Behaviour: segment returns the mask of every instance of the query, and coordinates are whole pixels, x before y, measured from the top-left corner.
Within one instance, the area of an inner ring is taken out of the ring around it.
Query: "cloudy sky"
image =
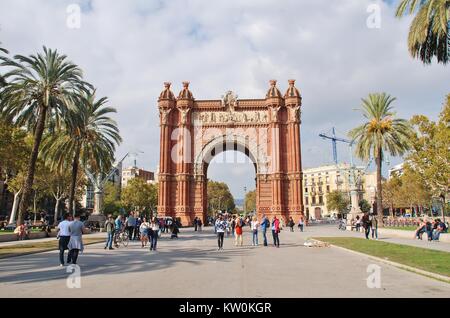
[[[398,1],[350,0],[236,0],[218,1],[196,0],[131,0],[125,1],[97,0],[73,1],[29,0],[0,0],[0,42],[13,53],[30,54],[40,50],[43,45],[60,50],[84,69],[86,79],[97,87],[99,95],[108,96],[112,105],[118,109],[117,119],[125,143],[118,149],[118,157],[130,150],[140,150],[145,152],[138,157],[138,165],[155,171],[159,160],[159,136],[157,98],[165,81],[171,81],[176,94],[181,88],[181,81],[191,81],[191,89],[196,99],[218,99],[226,90],[233,90],[242,98],[263,98],[268,87],[268,81],[273,78],[278,80],[280,90],[286,90],[288,79],[295,78],[303,96],[302,133],[303,163],[306,168],[332,162],[331,144],[317,137],[320,132],[329,132],[334,125],[342,137],[363,119],[355,109],[359,107],[361,98],[372,92],[385,91],[398,98],[395,106],[400,117],[407,118],[419,112],[436,119],[445,96],[450,90],[450,68],[439,65],[425,66],[409,57],[406,45],[410,17],[400,20],[394,18],[394,6]],[[251,164],[227,164],[215,163],[209,167],[208,176],[213,179],[227,182],[236,198],[243,198],[243,187],[254,188],[254,171]],[[68,5],[76,3],[82,7],[80,28],[68,28]],[[370,14],[367,10],[372,3],[380,6],[381,28],[369,28],[366,23]],[[338,151],[339,160],[349,162],[349,152],[346,146],[340,145]],[[391,165],[400,161],[396,158],[391,158]]]

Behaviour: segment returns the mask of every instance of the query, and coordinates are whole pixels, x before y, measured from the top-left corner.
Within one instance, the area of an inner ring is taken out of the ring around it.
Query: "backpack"
[[[270,222],[266,217],[265,224],[266,228],[269,228],[270,226]]]

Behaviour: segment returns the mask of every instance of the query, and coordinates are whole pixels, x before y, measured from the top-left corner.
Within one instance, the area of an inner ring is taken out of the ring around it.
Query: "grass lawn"
[[[415,231],[417,228],[417,226],[408,226],[400,227],[390,226],[386,226],[388,227],[383,227],[383,229],[389,229],[398,230],[411,231]]]
[[[10,257],[43,252],[57,250],[58,248],[58,241],[55,237],[55,239],[51,241],[23,244],[19,244],[2,247],[0,247],[0,259]],[[85,245],[93,244],[102,242],[106,242],[104,238],[94,238],[84,237],[83,241]]]
[[[450,277],[450,253],[446,252],[422,248],[404,245],[364,239],[359,238],[341,237],[317,237],[315,239],[348,249],[363,253],[395,262],[427,271]]]

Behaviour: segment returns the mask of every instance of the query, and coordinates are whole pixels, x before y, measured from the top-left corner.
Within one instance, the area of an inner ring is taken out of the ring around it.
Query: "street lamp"
[[[246,215],[246,196],[247,188],[248,187],[244,186],[244,215]]]

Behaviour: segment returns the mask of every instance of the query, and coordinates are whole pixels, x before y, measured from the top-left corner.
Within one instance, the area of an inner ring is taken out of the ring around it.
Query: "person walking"
[[[254,246],[258,246],[258,235],[259,223],[256,216],[254,216],[251,222],[250,227],[251,225],[252,237],[252,245]]]
[[[198,229],[198,221],[197,217],[195,217],[193,223],[194,227],[194,231],[197,231]]]
[[[122,219],[123,221],[123,219],[122,215],[118,215],[118,216],[115,221],[115,225],[114,240],[114,244],[117,249],[119,247],[117,243],[117,234],[119,234],[123,229],[124,225]]]
[[[70,214],[65,213],[63,217],[63,221],[58,224],[58,232],[57,237],[59,241],[58,245],[59,249],[59,254],[60,266],[65,266],[64,255],[65,250],[68,250],[68,246],[70,239],[70,234],[69,227],[71,222],[71,218]]]
[[[375,215],[373,213],[372,215],[370,224],[371,230],[372,239],[378,240],[378,221]]]
[[[289,220],[288,224],[290,228],[290,231],[293,232],[294,232],[294,229],[295,223],[292,217],[290,217]]]
[[[140,240],[140,226],[142,222],[141,218],[139,217],[137,217],[138,216],[138,212],[136,212],[136,223],[135,224],[133,236],[133,240],[138,241],[136,240]]]
[[[157,245],[158,235],[160,228],[159,223],[156,217],[153,217],[150,224],[151,231],[150,242],[150,251],[156,251],[157,249]]]
[[[147,221],[146,217],[143,217],[143,219],[139,229],[140,233],[141,247],[144,248],[146,247],[149,240],[149,233],[150,223],[148,222]]]
[[[243,221],[239,216],[236,220],[235,231],[236,236],[235,241],[235,246],[243,246]]]
[[[221,214],[220,214],[215,222],[215,224],[214,226],[217,234],[218,242],[218,250],[223,250],[224,233],[225,233],[227,225],[227,222],[223,219],[223,215]]]
[[[199,217],[197,220],[198,227],[198,231],[201,232],[202,232],[202,226],[203,224],[201,219]]]
[[[86,232],[83,222],[80,221],[80,216],[78,215],[74,217],[74,221],[69,225],[70,239],[68,246],[69,250],[68,263],[77,264],[78,255],[80,251],[83,252],[84,248],[82,239],[82,235]]]
[[[261,222],[261,229],[263,236],[263,245],[267,247],[268,246],[267,237],[267,229],[268,229],[270,225],[270,221],[269,220],[266,216],[267,215],[263,214]]]
[[[236,216],[234,215],[232,216],[231,225],[231,232],[233,237],[235,237],[235,233],[236,221]]]
[[[134,228],[136,224],[136,220],[133,212],[130,212],[128,217],[125,223],[126,225],[126,230],[128,234],[129,240],[132,240],[133,238],[133,236]]]
[[[370,230],[371,226],[371,222],[368,214],[366,211],[363,216],[361,220],[362,225],[364,229],[366,239],[369,239]]]
[[[272,221],[272,233],[274,244],[278,249],[280,245],[279,237],[280,229],[280,222],[279,220],[275,215]]]
[[[304,230],[304,220],[302,215],[299,220],[299,222],[298,226],[300,231],[303,232]]]
[[[432,223],[431,223],[428,218],[428,220],[426,222],[425,231],[426,229],[427,237],[428,241],[432,241],[433,227]]]
[[[105,223],[105,228],[107,233],[107,237],[106,244],[104,248],[105,250],[107,249],[111,250],[115,249],[112,246],[114,238],[115,228],[115,223],[112,215],[108,215],[108,218],[106,222]]]

